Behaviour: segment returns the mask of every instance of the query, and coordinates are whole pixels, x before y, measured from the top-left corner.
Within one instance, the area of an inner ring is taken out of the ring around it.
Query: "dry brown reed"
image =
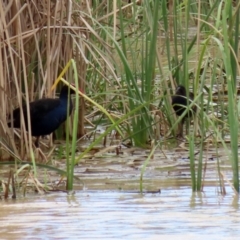
[[[7,145],[16,154],[23,157],[24,153],[28,152],[32,145],[31,136],[31,132],[26,133],[24,124],[23,123],[20,138],[21,147],[17,148],[13,139],[13,131],[8,129],[6,121],[7,115],[16,107],[33,100],[44,97],[52,97],[53,93],[50,91],[52,84],[68,61],[73,57],[77,63],[79,74],[79,86],[84,92],[87,63],[86,57],[87,49],[84,42],[88,39],[87,30],[78,14],[87,9],[83,4],[79,5],[74,1],[31,1],[29,0],[21,2],[16,0],[10,1],[0,0],[0,13],[1,17],[0,24],[0,44],[1,48],[0,55],[0,91],[1,101],[0,99],[1,140],[2,146]],[[81,103],[82,108],[80,112],[79,131],[80,136],[84,134],[83,128],[84,104],[83,99]],[[70,83],[72,74],[70,70],[65,77]],[[80,9],[77,14],[75,9]]]
[[[45,97],[53,97],[54,93],[50,90],[53,83],[70,59],[75,59],[77,66],[79,85],[80,90],[85,92],[85,86],[87,81],[88,88],[95,92],[101,79],[105,80],[106,86],[110,86],[113,91],[121,87],[116,72],[113,53],[112,40],[102,30],[102,24],[108,26],[109,30],[116,34],[117,29],[116,14],[120,10],[116,0],[112,2],[107,0],[101,1],[101,5],[93,6],[93,1],[89,0],[83,1],[71,1],[65,0],[61,1],[31,0],[22,1],[12,0],[13,1],[0,0],[0,13],[1,17],[0,22],[0,45],[1,49],[0,54],[0,122],[0,132],[1,136],[0,143],[4,151],[16,156],[23,158],[32,148],[31,132],[27,133],[24,124],[22,124],[22,130],[19,134],[20,143],[20,147],[15,144],[13,130],[7,127],[7,118],[13,109],[34,100]],[[85,103],[81,97],[80,102],[78,136],[81,137],[85,134],[84,128]],[[64,77],[70,84],[73,80],[73,73],[70,69]],[[127,8],[131,9],[132,3],[128,5],[127,1],[123,1],[123,9]],[[109,104],[109,97],[103,97],[103,102]],[[99,80],[89,80],[87,74],[91,77]]]
[[[11,0],[13,1],[0,0],[0,12],[1,16],[0,23],[0,45],[1,49],[0,56],[0,122],[0,135],[1,133],[0,143],[6,153],[22,158],[32,150],[32,143],[31,132],[26,133],[24,124],[22,124],[21,132],[17,132],[19,141],[14,140],[14,130],[7,128],[7,118],[13,109],[36,99],[48,97],[54,97],[54,93],[50,90],[53,83],[70,59],[74,59],[77,65],[79,85],[80,90],[85,92],[85,86],[87,83],[87,91],[96,95],[100,91],[102,95],[96,100],[107,107],[111,105],[116,93],[119,100],[123,103],[122,108],[127,109],[126,101],[123,92],[119,93],[122,86],[117,75],[118,70],[121,69],[121,62],[119,65],[119,58],[114,56],[113,41],[118,41],[119,35],[119,14],[121,10],[127,15],[132,12],[132,7],[135,3],[124,0],[120,2],[116,0],[94,1],[89,0],[81,1],[71,1],[65,0],[61,1],[31,0],[22,1]],[[80,106],[78,126],[78,137],[82,137],[85,133],[84,128],[85,103],[83,98],[80,97]],[[73,71],[69,70],[64,77],[68,82],[73,82]],[[20,146],[15,144],[20,142]],[[113,96],[108,93],[113,93]]]

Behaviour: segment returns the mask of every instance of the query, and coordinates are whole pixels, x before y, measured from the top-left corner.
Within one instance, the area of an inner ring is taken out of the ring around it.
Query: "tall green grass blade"
[[[199,152],[199,156],[197,170],[197,178],[196,191],[201,191],[202,185],[202,173],[203,161],[202,163],[203,155],[203,139],[202,137],[201,144]]]
[[[234,52],[230,52],[230,48],[231,42],[229,34],[227,25],[223,24],[223,47],[222,49],[223,59],[225,66],[227,79],[228,95],[228,118],[230,131],[231,141],[231,151],[232,155],[231,157],[233,173],[233,184],[236,191],[239,192],[239,180],[238,157],[238,112],[236,94],[236,61],[233,57]],[[227,4],[222,14],[223,22],[227,22],[227,18],[229,13],[228,8],[231,7]],[[230,58],[233,61],[229,61]]]
[[[197,189],[196,174],[195,167],[195,163],[194,146],[194,136],[192,135],[190,135],[189,140],[189,149],[190,165],[191,178],[192,186],[192,191],[196,191]]]
[[[151,151],[148,156],[143,165],[141,169],[140,179],[139,184],[140,182],[140,191],[142,194],[143,190],[143,176],[145,172],[147,166],[149,162],[152,158],[156,149],[159,147],[159,144],[158,144],[152,148]]]
[[[75,158],[77,139],[78,120],[79,102],[79,96],[80,95],[76,94],[75,105],[74,117],[73,126],[73,134],[71,144],[71,161],[69,160],[67,162],[67,174],[68,172],[67,179],[67,190],[73,190],[74,169],[75,163]],[[74,80],[76,89],[78,89],[78,76],[77,71],[76,64],[74,60],[72,60],[72,65],[74,73]],[[69,156],[67,156],[68,160],[69,158]],[[68,147],[67,149],[69,149]]]
[[[69,185],[69,178],[71,174],[71,170],[70,153],[70,132],[68,127],[70,122],[69,117],[68,118],[67,116],[67,118],[66,125],[66,161],[67,177],[67,181],[66,188],[67,190],[71,190],[71,187]],[[69,98],[68,100],[67,113],[68,114],[66,115],[69,116]],[[70,94],[67,95],[70,97]],[[70,92],[70,89],[69,90]]]

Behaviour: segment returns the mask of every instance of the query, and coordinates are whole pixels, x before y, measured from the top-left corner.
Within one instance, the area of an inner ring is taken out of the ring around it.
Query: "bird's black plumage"
[[[194,96],[192,92],[189,92],[189,99],[187,99],[187,93],[185,87],[181,85],[180,84],[177,88],[174,96],[172,96],[172,105],[175,112],[178,116],[181,116],[184,112],[186,109],[187,105],[190,105],[194,98]],[[190,109],[183,118],[183,122],[186,117],[190,117],[192,114]]]
[[[187,94],[186,89],[184,86],[180,85],[177,88],[174,96],[172,96],[172,105],[176,115],[181,116],[185,111],[188,106],[189,105],[190,105],[194,98],[194,94],[191,92],[189,92],[189,97],[187,100]],[[181,123],[181,127],[180,134],[181,136],[183,131],[182,126],[183,124],[186,119],[192,116],[192,113],[196,110],[194,105],[190,110],[187,111],[183,117]]]
[[[30,113],[31,135],[37,137],[37,139],[35,143],[38,148],[38,141],[40,136],[47,135],[51,134],[54,131],[66,120],[67,116],[68,104],[69,99],[69,114],[71,114],[73,107],[73,105],[69,95],[75,93],[72,89],[65,85],[61,89],[60,95],[58,99],[53,99],[49,98],[37,100],[29,103]],[[16,108],[12,113],[12,122],[11,119],[11,115],[9,118],[8,127],[20,128],[21,125],[20,108]],[[25,124],[26,129],[28,132],[27,111],[27,107],[25,104],[22,108]]]

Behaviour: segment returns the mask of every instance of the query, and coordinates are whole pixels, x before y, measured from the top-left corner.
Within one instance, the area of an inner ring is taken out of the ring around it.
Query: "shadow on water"
[[[233,194],[228,194],[224,196],[218,195],[216,187],[206,187],[204,192],[200,193],[192,193],[190,187],[180,187],[176,188],[166,188],[160,193],[152,193],[142,194],[124,191],[78,191],[73,195],[68,195],[60,192],[41,196],[31,196],[26,199],[19,199],[15,201],[10,200],[1,202],[1,210],[0,214],[1,222],[0,239],[37,239],[161,239],[198,239],[233,239],[239,239],[240,232],[239,225],[240,212],[239,211],[239,199]]]

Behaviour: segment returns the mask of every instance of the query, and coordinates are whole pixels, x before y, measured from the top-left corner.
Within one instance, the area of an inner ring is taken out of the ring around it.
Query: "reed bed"
[[[55,136],[62,136],[67,132],[67,145],[76,145],[80,139],[91,135],[85,132],[85,125],[93,125],[93,133],[99,125],[107,129],[76,158],[73,153],[75,149],[68,150],[67,155],[73,154],[73,158],[67,165],[67,175],[72,177],[67,189],[73,188],[73,165],[79,163],[84,155],[115,130],[124,145],[151,149],[150,154],[143,166],[140,183],[142,189],[144,170],[157,148],[163,148],[169,139],[176,136],[176,129],[181,120],[176,118],[171,106],[171,98],[177,85],[181,84],[194,93],[195,98],[192,104],[196,106],[197,112],[194,118],[194,125],[187,132],[193,191],[201,191],[204,172],[202,159],[205,144],[210,142],[214,145],[224,147],[229,154],[233,171],[233,183],[235,190],[239,192],[238,142],[239,136],[238,127],[239,105],[237,81],[239,74],[239,48],[238,44],[239,26],[239,3],[212,1],[148,1],[144,0],[120,1],[115,0],[93,1],[26,1],[22,4],[18,1],[9,2],[0,0],[1,27],[2,31],[0,60],[1,64],[0,75],[0,107],[2,159],[12,157],[19,163],[27,158],[31,159],[33,165],[37,166],[30,132],[26,133],[24,123],[16,141],[14,130],[7,128],[7,116],[16,107],[38,98],[54,96],[51,86],[72,58],[76,64],[75,71],[71,67],[62,77],[70,83],[76,82],[80,90],[77,113]],[[229,148],[225,140],[229,135],[231,140]],[[196,151],[201,151],[196,160]]]

